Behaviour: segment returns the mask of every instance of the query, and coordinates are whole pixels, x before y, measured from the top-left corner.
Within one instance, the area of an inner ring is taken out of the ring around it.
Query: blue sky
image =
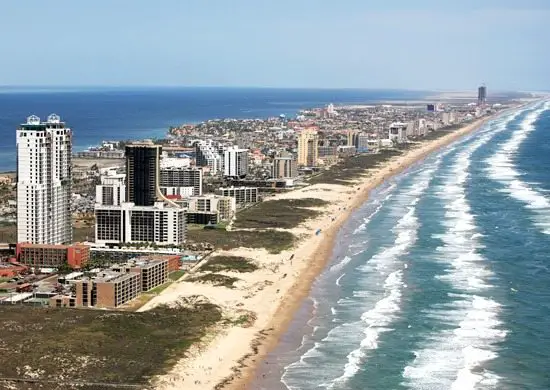
[[[130,85],[307,87],[437,89],[443,90],[472,89],[483,81],[494,90],[550,90],[550,30],[545,26],[550,20],[550,0],[332,0],[76,0],[0,0],[0,85]]]

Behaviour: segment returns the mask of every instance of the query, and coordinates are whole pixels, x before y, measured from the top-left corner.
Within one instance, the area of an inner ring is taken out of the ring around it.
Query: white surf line
[[[394,245],[384,248],[371,258],[367,264],[358,268],[358,270],[368,273],[376,272],[387,276],[383,284],[384,294],[383,298],[376,302],[373,308],[363,313],[359,324],[363,330],[364,337],[357,348],[350,352],[347,356],[348,360],[344,367],[342,374],[331,382],[321,385],[330,389],[345,388],[347,381],[356,375],[367,357],[369,351],[378,348],[378,341],[381,334],[392,330],[390,327],[397,317],[401,309],[400,305],[402,293],[402,289],[406,287],[403,280],[403,271],[404,265],[400,260],[416,242],[419,225],[416,213],[416,206],[421,197],[429,186],[434,174],[439,166],[443,156],[450,151],[439,155],[431,168],[425,169],[409,187],[408,196],[414,197],[407,206],[408,211],[392,230],[397,234]]]
[[[345,323],[337,326],[330,330],[325,338],[317,342],[296,361],[285,367],[281,382],[290,390],[296,390],[304,388],[304,379],[309,378],[307,388],[318,386],[323,387],[331,386],[331,380],[324,384],[322,375],[327,375],[328,365],[320,364],[325,357],[323,350],[338,345],[353,344],[356,333],[364,330],[365,322],[372,321],[367,311],[362,316],[360,321],[353,323]],[[397,257],[406,252],[415,239],[416,221],[414,214],[415,206],[424,189],[428,186],[437,166],[435,163],[433,168],[426,169],[419,174],[415,183],[407,188],[409,197],[413,198],[408,204],[409,211],[403,217],[393,228],[398,235],[393,246],[388,248],[384,248],[369,260],[379,263],[374,267],[380,270],[391,263],[396,261]],[[401,294],[399,290],[402,286],[402,272],[399,270],[392,272],[386,277],[384,285],[386,296],[376,304],[375,308],[370,311],[372,318],[377,312],[380,316],[391,315],[390,310],[399,308],[393,301],[400,298]],[[365,339],[371,339],[370,332],[378,332],[383,330],[380,328],[365,332]],[[363,296],[360,292],[354,292],[354,301]],[[348,356],[348,360],[353,358],[353,351]],[[347,334],[354,340],[345,340]],[[319,378],[319,382],[314,384],[314,378]],[[344,300],[340,300],[337,305],[342,305]],[[316,369],[323,370],[317,374]],[[362,345],[368,342],[363,340]],[[441,156],[437,163],[441,161]],[[337,308],[333,309],[338,312]]]
[[[473,373],[482,363],[497,356],[490,349],[490,345],[505,338],[505,333],[497,328],[502,323],[498,322],[499,305],[493,300],[475,295],[491,287],[485,280],[493,274],[483,264],[484,258],[477,253],[479,235],[476,231],[475,221],[466,198],[466,184],[472,154],[497,134],[506,129],[506,125],[520,113],[504,117],[493,124],[476,140],[457,156],[450,173],[442,186],[440,197],[446,201],[445,223],[446,232],[440,237],[445,244],[437,249],[442,254],[440,260],[449,266],[447,274],[439,278],[448,281],[455,289],[464,293],[451,296],[457,299],[449,304],[434,306],[425,313],[431,318],[449,325],[451,329],[430,335],[427,345],[415,354],[416,358],[404,370],[405,384],[414,389],[422,389],[447,388],[459,390],[473,389],[477,384],[497,381],[497,377],[485,371],[482,375]]]
[[[363,223],[354,230],[353,235],[355,235],[362,232],[366,230],[367,226],[375,215],[383,208],[385,203],[390,199],[392,198],[393,194],[394,193],[390,192],[382,199],[378,200],[378,199],[373,202],[373,203],[378,205],[377,206],[368,216],[363,219]],[[394,184],[391,189],[393,190],[396,186]]]
[[[512,197],[524,203],[527,209],[534,213],[535,224],[544,234],[550,234],[550,199],[527,183],[521,180],[522,175],[517,169],[514,163],[519,148],[523,142],[535,128],[534,124],[544,111],[550,110],[550,101],[537,105],[535,109],[530,113],[526,117],[522,122],[519,129],[514,131],[509,140],[503,143],[500,149],[492,156],[486,160],[488,166],[486,170],[490,178],[505,186],[502,191],[508,194]]]

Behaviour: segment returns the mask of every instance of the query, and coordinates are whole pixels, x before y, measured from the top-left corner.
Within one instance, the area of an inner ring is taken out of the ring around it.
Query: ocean
[[[290,117],[302,109],[324,106],[329,103],[342,104],[370,103],[383,100],[414,100],[426,96],[427,92],[386,90],[336,90],[241,88],[57,88],[14,88],[0,87],[0,167],[0,171],[16,170],[15,131],[18,125],[25,122],[27,117],[34,113],[44,119],[51,113],[57,113],[73,130],[75,151],[98,145],[104,140],[120,140],[154,138],[164,138],[169,127],[219,118],[266,118],[284,114]]]
[[[313,286],[309,299],[305,301],[277,348],[262,363],[251,389],[343,389],[350,390],[423,389],[499,389],[550,389],[550,254],[550,102],[537,102],[491,121],[476,132],[435,153],[379,187],[370,199],[352,215],[339,232],[331,261]]]

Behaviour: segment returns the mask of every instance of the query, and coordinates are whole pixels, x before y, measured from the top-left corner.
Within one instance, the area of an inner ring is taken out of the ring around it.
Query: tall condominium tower
[[[318,153],[318,145],[319,137],[317,131],[312,129],[305,129],[301,131],[298,137],[298,165],[304,166],[313,167],[317,165]]]
[[[123,186],[121,177],[102,178],[102,184],[97,186],[95,212],[96,219],[95,230],[95,242],[100,245],[116,245],[136,242],[155,243],[159,245],[180,244],[185,241],[186,222],[185,210],[164,196],[161,191],[160,184],[160,166],[161,146],[155,145],[151,142],[133,143],[126,147],[126,196],[121,196]]]
[[[72,131],[61,121],[59,116],[51,114],[44,123],[35,115],[28,117],[26,123],[20,125],[16,132],[17,154],[17,238],[18,242],[26,242],[38,244],[66,244],[72,242],[71,197],[72,177],[71,173],[72,151]]]
[[[244,178],[248,173],[248,149],[240,149],[234,145],[233,147],[227,148],[224,152],[224,177],[240,178]]]
[[[483,105],[486,103],[487,95],[487,87],[484,85],[483,85],[478,88],[478,105]]]
[[[159,197],[160,165],[160,159],[162,152],[161,146],[150,143],[136,143],[126,146],[125,150],[126,158],[126,201],[134,203],[137,206],[153,206]]]

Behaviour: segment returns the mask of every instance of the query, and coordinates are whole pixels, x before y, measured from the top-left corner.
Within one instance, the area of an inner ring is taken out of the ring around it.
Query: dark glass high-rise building
[[[128,202],[132,202],[138,206],[153,206],[157,198],[159,185],[160,173],[159,169],[162,150],[161,146],[152,144],[142,143],[138,144],[133,144],[126,146],[125,152],[126,156],[126,172],[127,176],[126,181],[126,198]]]
[[[487,95],[487,87],[484,85],[483,85],[478,88],[478,105],[482,105],[486,103]]]

